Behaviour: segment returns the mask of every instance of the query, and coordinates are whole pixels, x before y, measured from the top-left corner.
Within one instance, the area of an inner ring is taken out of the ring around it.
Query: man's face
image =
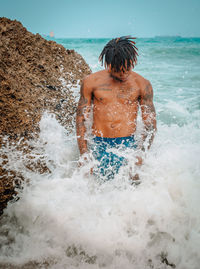
[[[112,77],[117,80],[122,81],[126,81],[131,72],[131,68],[127,70],[122,71],[122,70],[117,72],[113,69],[109,68],[109,72]]]

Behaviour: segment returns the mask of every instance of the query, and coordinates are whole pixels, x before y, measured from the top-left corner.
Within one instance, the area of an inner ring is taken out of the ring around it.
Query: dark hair
[[[103,60],[104,62],[105,67],[107,67],[111,64],[111,69],[113,69],[117,72],[121,71],[129,70],[131,66],[133,67],[136,65],[137,61],[137,55],[138,57],[137,49],[133,40],[136,38],[129,36],[124,36],[122,37],[113,39],[109,41],[103,49],[99,57],[99,59],[102,63],[103,64]]]

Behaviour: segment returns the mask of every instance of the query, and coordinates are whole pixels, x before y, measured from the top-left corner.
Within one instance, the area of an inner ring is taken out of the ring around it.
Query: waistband
[[[129,142],[134,143],[135,141],[134,135],[130,135],[132,136],[121,137],[111,138],[105,137],[101,137],[95,136],[93,139],[94,142],[104,142],[110,145],[122,144],[126,143],[125,144]]]

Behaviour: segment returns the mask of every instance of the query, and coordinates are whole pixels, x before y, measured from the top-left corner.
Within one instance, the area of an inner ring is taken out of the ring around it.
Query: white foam
[[[169,127],[165,125],[158,125],[158,132],[153,145],[146,157],[144,165],[139,172],[142,183],[137,187],[130,184],[127,169],[123,168],[115,180],[100,184],[92,177],[85,175],[87,168],[78,169],[76,163],[78,156],[78,151],[75,136],[68,136],[65,130],[52,115],[45,113],[40,124],[41,130],[39,139],[33,142],[37,147],[37,152],[44,156],[47,164],[52,173],[40,175],[36,172],[31,172],[24,168],[23,175],[30,177],[30,182],[24,186],[24,190],[20,194],[20,199],[15,203],[10,203],[4,214],[0,230],[1,234],[0,240],[5,243],[1,245],[0,264],[10,263],[16,266],[32,261],[43,262],[47,260],[50,264],[50,268],[133,268],[150,268],[148,264],[153,264],[157,268],[167,268],[165,263],[161,263],[161,256],[166,255],[169,263],[176,264],[176,268],[198,268],[200,243],[199,236],[200,218],[199,201],[200,203],[199,192],[200,183],[198,179],[200,167],[199,160],[200,149],[197,147],[199,130],[194,127],[191,133],[191,127],[173,125]],[[13,147],[10,156],[16,156],[9,159],[9,165],[18,169],[23,169],[24,159],[17,159],[17,151]],[[128,157],[130,161],[134,161],[134,153]],[[7,237],[2,234],[8,231]]]

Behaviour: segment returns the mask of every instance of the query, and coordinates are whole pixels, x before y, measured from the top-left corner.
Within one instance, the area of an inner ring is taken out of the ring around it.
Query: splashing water
[[[45,114],[41,121],[41,131],[37,146],[41,148],[52,174],[42,174],[34,172],[26,174],[26,170],[23,171],[23,176],[30,179],[20,194],[20,200],[9,205],[2,220],[1,233],[1,239],[4,243],[1,247],[0,258],[1,263],[19,265],[33,261],[39,263],[47,262],[51,268],[119,268],[124,267],[129,269],[133,265],[139,268],[165,268],[166,264],[162,264],[162,257],[166,256],[169,263],[176,264],[177,268],[199,268],[190,266],[191,262],[199,265],[199,244],[200,211],[198,206],[200,201],[199,194],[199,158],[200,151],[196,144],[195,136],[192,145],[188,126],[182,127],[174,126],[170,128],[160,125],[154,144],[146,157],[144,166],[139,172],[142,183],[136,187],[130,184],[125,169],[112,181],[100,184],[91,177],[85,176],[86,168],[78,170],[76,164],[78,153],[75,136],[67,136],[66,132],[53,116]],[[10,159],[10,166],[22,168],[24,160],[14,157]]]
[[[9,158],[7,169],[11,168],[22,173],[23,177],[27,179],[22,188],[18,190],[20,199],[16,202],[10,202],[1,219],[0,232],[0,268],[71,268],[91,269],[102,268],[110,269],[149,268],[162,269],[166,268],[191,269],[199,269],[200,259],[199,251],[200,247],[200,197],[199,193],[200,185],[199,176],[200,172],[199,121],[199,110],[196,106],[191,112],[188,108],[190,104],[181,99],[175,103],[168,97],[164,98],[163,85],[159,79],[156,84],[161,91],[155,102],[158,116],[158,130],[153,145],[146,155],[144,164],[138,171],[141,181],[140,185],[131,185],[129,180],[127,167],[122,167],[119,174],[112,180],[102,183],[88,173],[93,163],[81,168],[76,167],[79,155],[75,134],[69,134],[58,122],[53,115],[46,112],[43,116],[40,123],[40,135],[37,140],[29,141],[35,150],[32,154],[35,159],[42,157],[51,173],[40,174],[27,168],[28,156],[24,156],[16,149],[16,145],[8,145],[5,152]],[[124,153],[134,171],[135,151]],[[185,95],[177,90],[176,94]]]

